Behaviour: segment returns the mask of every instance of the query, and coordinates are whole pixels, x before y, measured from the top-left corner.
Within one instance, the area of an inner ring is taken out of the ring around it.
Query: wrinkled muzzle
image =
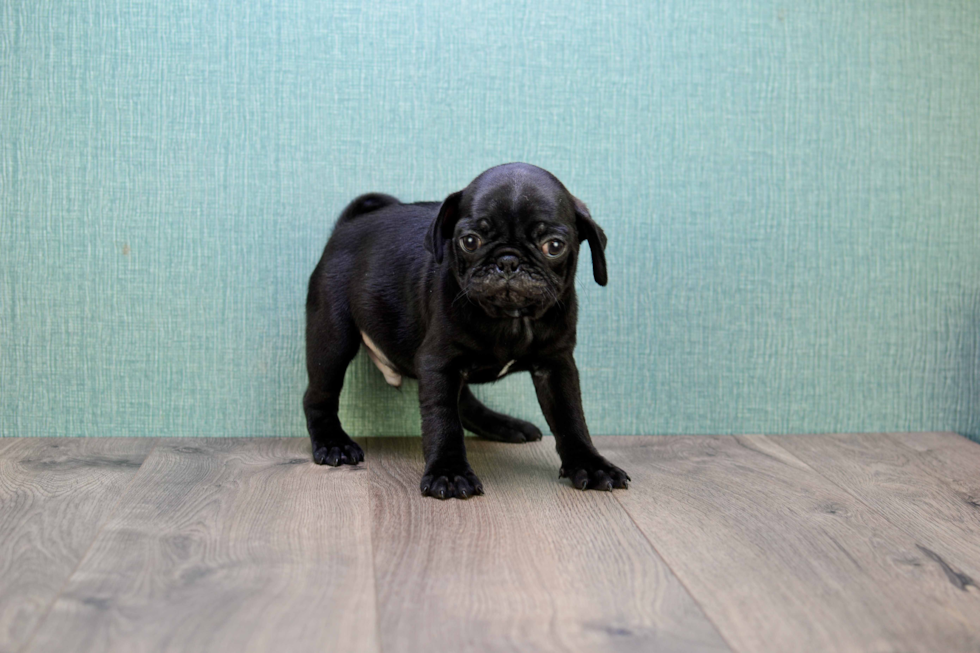
[[[464,290],[470,301],[478,304],[491,317],[499,318],[538,317],[557,301],[558,293],[552,281],[539,271],[525,266],[508,267],[506,260],[504,266],[498,263],[473,270],[467,278]]]

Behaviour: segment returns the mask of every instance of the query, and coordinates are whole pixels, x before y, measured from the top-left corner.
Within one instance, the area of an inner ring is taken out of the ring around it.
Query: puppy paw
[[[445,470],[424,474],[420,483],[420,489],[423,496],[431,496],[442,500],[451,498],[466,499],[472,496],[484,494],[482,483],[472,471],[467,469],[456,472]]]
[[[595,457],[577,460],[564,464],[559,473],[559,478],[569,478],[573,487],[582,490],[590,489],[606,491],[610,491],[615,488],[627,489],[630,478],[626,472],[599,456]]]
[[[320,446],[314,446],[313,451],[313,458],[315,463],[321,465],[337,466],[344,464],[355,465],[364,460],[364,453],[361,447],[352,441],[348,443],[338,444],[331,444]]]

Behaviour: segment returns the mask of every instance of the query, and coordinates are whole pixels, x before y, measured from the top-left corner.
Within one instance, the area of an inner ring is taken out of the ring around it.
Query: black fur
[[[404,204],[387,194],[360,195],[343,211],[311,277],[307,302],[307,365],[310,380],[303,402],[315,461],[327,465],[358,464],[364,451],[343,431],[336,412],[345,372],[358,349],[364,331],[401,375],[418,379],[426,467],[420,485],[423,495],[466,498],[484,491],[465,458],[463,426],[482,437],[511,442],[538,440],[542,434],[533,424],[491,411],[472,396],[467,384],[493,382],[500,373],[530,372],[543,413],[555,438],[562,465],[560,475],[570,478],[574,487],[607,490],[627,487],[629,476],[603,458],[592,445],[583,412],[575,358],[577,304],[574,281],[580,242],[590,243],[595,282],[606,285],[605,235],[585,207],[549,172],[527,164],[514,163],[488,169],[462,190],[439,202]],[[461,240],[469,235],[483,242],[471,253]]]

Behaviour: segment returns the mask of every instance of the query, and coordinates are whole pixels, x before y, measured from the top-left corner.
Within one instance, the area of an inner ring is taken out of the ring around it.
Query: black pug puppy
[[[363,451],[343,429],[338,418],[338,401],[346,370],[362,342],[391,385],[400,385],[402,376],[417,378],[422,422],[422,442],[426,465],[420,486],[423,495],[465,499],[484,490],[466,459],[463,427],[487,439],[509,442],[538,441],[542,434],[533,424],[492,411],[473,397],[469,384],[492,382],[508,373],[530,371],[541,409],[555,437],[564,475],[579,489],[627,488],[629,475],[603,458],[592,444],[583,411],[575,358],[577,306],[574,279],[580,243],[587,240],[591,249],[595,282],[606,285],[605,235],[585,207],[551,173],[529,164],[515,163],[493,167],[441,202],[402,203],[388,195],[368,194],[357,198],[342,212],[310,281],[307,303],[307,361],[309,384],[303,400],[315,463],[335,466],[363,461]]]

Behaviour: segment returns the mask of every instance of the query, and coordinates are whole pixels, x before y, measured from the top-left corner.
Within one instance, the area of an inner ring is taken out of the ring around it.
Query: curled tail
[[[338,219],[337,225],[351,220],[360,215],[366,214],[387,206],[401,203],[398,199],[389,195],[378,193],[367,193],[356,198],[343,210]]]

